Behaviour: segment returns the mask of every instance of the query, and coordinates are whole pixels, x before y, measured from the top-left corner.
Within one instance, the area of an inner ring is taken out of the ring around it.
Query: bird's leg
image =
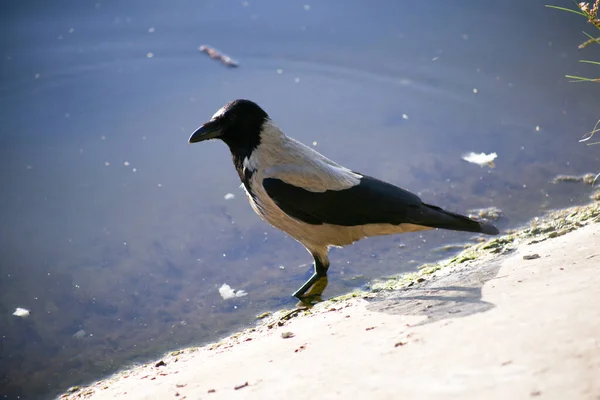
[[[322,301],[321,296],[328,284],[327,271],[329,267],[329,261],[325,255],[324,262],[319,255],[313,253],[314,261],[314,272],[307,282],[292,295],[301,301],[296,306],[311,307],[316,303]]]

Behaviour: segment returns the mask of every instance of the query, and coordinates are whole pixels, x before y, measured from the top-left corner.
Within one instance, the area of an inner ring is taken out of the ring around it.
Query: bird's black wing
[[[275,178],[267,178],[263,180],[263,186],[268,194],[285,213],[304,222],[311,224],[321,224],[325,223],[346,226],[352,226],[376,223],[389,223],[398,224],[409,221],[406,216],[417,209],[422,203],[419,197],[403,189],[368,176],[363,176],[358,184],[350,188],[342,190],[328,190],[324,192],[314,192],[298,187]]]
[[[323,223],[345,226],[355,226],[368,224],[387,223],[397,225],[404,223],[408,223],[436,228],[497,234],[498,230],[492,225],[475,221],[461,215],[448,212],[438,207],[424,204],[418,196],[408,191],[393,185],[368,176],[363,176],[358,184],[345,190],[328,190],[324,192],[313,192],[293,185],[276,178],[267,178],[263,180],[263,186],[268,194],[282,211],[294,218],[309,224],[318,225]]]

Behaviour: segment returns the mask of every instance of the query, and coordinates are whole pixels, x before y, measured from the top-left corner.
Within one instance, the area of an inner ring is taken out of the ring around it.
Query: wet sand
[[[419,273],[373,284],[369,292],[357,292],[318,305],[312,310],[289,320],[281,320],[282,311],[261,320],[257,326],[206,346],[172,352],[159,360],[124,371],[85,387],[73,388],[61,398],[116,399],[267,399],[274,398],[303,399],[313,397],[324,399],[351,398],[388,399],[523,399],[528,398],[561,399],[600,399],[600,289],[600,202],[588,206],[558,211],[522,229],[466,250],[454,259],[424,268]]]

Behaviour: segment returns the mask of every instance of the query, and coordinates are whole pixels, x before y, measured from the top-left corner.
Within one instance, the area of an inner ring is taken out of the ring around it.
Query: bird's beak
[[[220,125],[218,121],[209,121],[198,128],[192,133],[189,139],[189,143],[194,143],[216,138],[221,137],[221,129]]]

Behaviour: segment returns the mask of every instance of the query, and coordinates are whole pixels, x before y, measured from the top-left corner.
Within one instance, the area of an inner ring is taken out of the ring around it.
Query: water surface
[[[577,59],[594,57],[593,50],[576,50],[584,29],[592,29],[575,16],[544,8],[545,1],[461,2],[368,2],[188,1],[4,2],[0,11],[0,165],[2,189],[0,196],[0,394],[7,398],[48,398],[71,385],[80,384],[165,351],[217,339],[233,329],[252,323],[256,313],[295,304],[290,295],[309,276],[311,258],[299,244],[262,222],[248,207],[225,145],[217,142],[191,146],[186,142],[190,132],[229,100],[245,97],[260,103],[285,132],[350,168],[407,187],[428,202],[459,211],[495,205],[504,211],[501,229],[515,227],[547,209],[586,202],[590,188],[582,185],[553,185],[548,182],[558,173],[577,174],[598,170],[598,151],[577,142],[595,124],[600,110],[596,86],[567,83],[564,74],[596,74],[594,67],[578,64]],[[367,239],[343,250],[333,250],[329,296],[339,294],[374,278],[414,270],[417,264],[446,257],[433,248],[472,239],[471,234],[439,231]],[[198,51],[201,44],[211,44],[240,61],[240,68],[228,69]],[[499,153],[495,170],[465,163],[460,156],[467,151]],[[250,294],[224,302],[217,291],[224,282]],[[25,320],[11,315],[17,306],[32,311]]]

